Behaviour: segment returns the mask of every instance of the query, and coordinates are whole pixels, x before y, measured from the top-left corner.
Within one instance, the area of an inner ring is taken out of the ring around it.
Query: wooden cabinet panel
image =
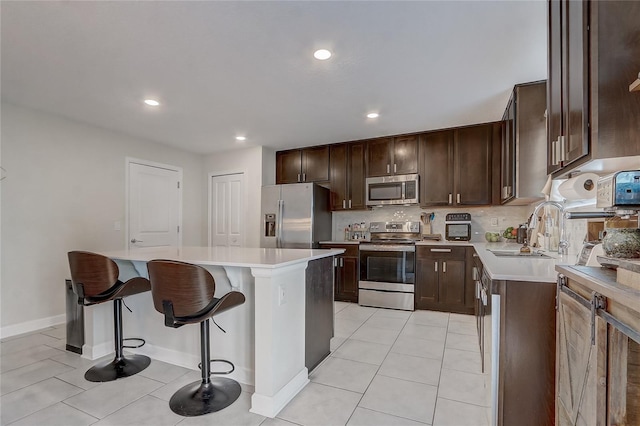
[[[442,260],[440,263],[441,268],[440,277],[440,286],[441,292],[439,301],[447,305],[459,305],[464,306],[465,302],[465,260]]]
[[[338,144],[330,146],[330,185],[331,189],[330,206],[331,210],[335,211],[347,209],[346,201],[348,198],[348,162],[347,158],[348,146],[347,144]]]
[[[323,146],[308,148],[302,150],[302,182],[325,182],[329,180],[329,148],[328,144]]]
[[[358,297],[359,259],[352,257],[341,257],[342,261],[339,266],[340,270],[340,278],[337,289],[336,301],[338,297],[342,300],[349,301],[357,303]]]
[[[416,274],[415,297],[415,309],[429,309],[438,303],[439,296],[438,291],[438,272],[436,271],[438,260],[431,257],[426,257],[423,250],[417,247],[416,260]]]
[[[453,192],[453,139],[454,131],[448,129],[447,131],[429,132],[420,136],[419,164],[420,176],[420,204],[426,206],[448,205],[452,202]]]
[[[348,144],[348,167],[347,169],[349,174],[348,185],[349,202],[347,204],[350,209],[366,209],[366,195],[365,182],[366,178],[365,157],[366,146],[364,142],[355,142]]]
[[[367,147],[367,177],[389,176],[393,175],[418,173],[418,163],[417,159],[418,149],[418,135],[409,135],[407,136],[400,136],[393,138],[382,138],[369,141]]]
[[[359,262],[359,246],[356,244],[321,244],[319,248],[338,248],[345,249],[344,253],[336,257],[335,268],[335,280],[334,299],[337,301],[345,301],[357,303],[358,301]]]
[[[393,138],[381,138],[368,141],[367,146],[367,177],[387,176],[392,174],[392,150]]]
[[[491,203],[491,125],[474,126],[458,129],[456,133],[455,144],[456,159],[455,170],[456,195],[455,200],[457,205],[487,205]]]
[[[556,423],[560,426],[580,424],[585,425],[599,425],[606,424],[606,388],[598,383],[600,377],[605,376],[606,366],[605,359],[607,339],[606,334],[606,323],[600,318],[596,317],[596,345],[591,345],[591,310],[583,306],[564,293],[560,293],[556,334],[557,345],[556,352]]]
[[[284,184],[304,182],[325,182],[329,180],[329,145],[324,146],[276,152],[276,184]]]
[[[420,203],[423,207],[442,205],[458,206],[475,205],[492,205],[493,183],[492,157],[494,133],[499,137],[499,132],[493,132],[497,125],[493,123],[442,131],[431,132],[421,135],[420,141],[419,158],[421,182],[421,196]],[[495,175],[500,174],[497,169]]]
[[[276,153],[276,184],[298,183],[301,177],[302,157],[300,150],[293,150],[289,151],[280,151]]]
[[[555,164],[552,143],[559,140],[562,133],[562,50],[562,35],[561,4],[561,0],[550,0],[548,4],[548,72],[547,95],[547,139],[548,143],[547,156],[547,172],[550,173],[560,168],[560,164]]]
[[[474,312],[473,292],[468,290],[475,285],[471,273],[471,264],[467,262],[467,249],[463,247],[439,246],[416,246],[416,266],[415,309],[426,309],[470,314]],[[473,247],[468,249],[473,251]]]
[[[617,1],[586,1],[552,0],[548,2],[548,62],[549,66],[548,97],[548,172],[560,177],[589,160],[636,156],[640,155],[640,127],[637,123],[637,118],[640,113],[640,95],[628,91],[629,84],[637,77],[640,66],[640,45],[637,41],[637,30],[640,19],[640,6],[639,2]]]
[[[354,142],[352,143],[330,145],[330,175],[331,197],[331,209],[335,211],[344,210],[366,209],[365,190],[365,142]]]
[[[515,183],[516,175],[516,156],[515,147],[516,143],[515,130],[515,101],[516,91],[514,90],[506,108],[503,118],[504,123],[503,130],[501,152],[501,184],[500,199],[503,203],[513,198],[516,182]]]
[[[589,54],[587,49],[588,45],[587,31],[588,19],[588,3],[580,1],[562,1],[563,33],[563,87],[564,129],[563,133],[564,141],[564,165],[568,164],[588,154],[588,62]]]
[[[393,164],[392,166],[394,174],[412,174],[418,172],[418,163],[417,159],[418,153],[418,135],[411,135],[409,136],[403,136],[394,138],[393,155]]]

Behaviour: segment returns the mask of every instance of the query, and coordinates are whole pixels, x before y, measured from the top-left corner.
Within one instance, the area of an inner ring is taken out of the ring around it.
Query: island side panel
[[[307,369],[305,365],[305,271],[308,261],[278,268],[250,268],[255,281],[255,391],[252,397],[251,412],[269,417],[275,417],[282,408],[309,382]]]
[[[327,257],[309,262],[306,272],[306,297],[305,326],[306,331],[305,342],[306,346],[305,355],[305,365],[309,371],[313,370],[316,366],[330,354],[330,341],[333,336],[333,322],[334,276],[333,257]]]

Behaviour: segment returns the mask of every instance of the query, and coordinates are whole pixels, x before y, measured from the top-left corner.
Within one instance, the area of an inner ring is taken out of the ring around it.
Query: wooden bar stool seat
[[[93,366],[85,374],[85,379],[94,382],[106,382],[134,375],[148,367],[151,361],[149,357],[137,354],[133,355],[123,355],[123,348],[137,348],[145,344],[144,339],[124,339],[122,331],[122,298],[143,292],[150,291],[150,281],[139,276],[123,282],[118,279],[119,269],[115,262],[109,258],[95,253],[80,251],[70,251],[68,255],[71,273],[72,289],[78,297],[78,303],[87,306],[114,301],[114,326],[115,356],[113,360]],[[124,346],[124,340],[137,340],[143,343],[136,346]]]
[[[200,367],[202,375],[201,381],[190,383],[179,390],[170,398],[170,407],[175,413],[185,416],[196,416],[218,411],[232,404],[239,396],[241,392],[240,384],[232,379],[219,377],[211,378],[211,374],[228,374],[234,370],[233,364],[225,360],[210,360],[210,349],[209,318],[244,303],[246,299],[241,292],[232,291],[219,298],[215,298],[215,282],[211,274],[203,267],[178,261],[164,260],[152,260],[147,263],[151,285],[151,290],[155,309],[165,316],[165,326],[177,328],[187,324],[200,323],[201,357]],[[232,366],[231,371],[211,373],[210,362],[226,362]]]

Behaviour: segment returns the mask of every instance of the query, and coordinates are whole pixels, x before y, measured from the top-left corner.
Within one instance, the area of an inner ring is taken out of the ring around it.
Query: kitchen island
[[[213,326],[211,332],[211,358],[230,359],[236,366],[236,371],[230,376],[244,384],[255,386],[250,411],[268,417],[274,417],[308,382],[308,370],[305,364],[305,271],[309,263],[341,254],[342,250],[243,248],[238,247],[183,247],[175,248],[128,250],[100,253],[113,259],[118,264],[121,280],[136,276],[148,276],[146,262],[153,259],[177,260],[202,266],[210,271],[216,282],[216,298],[232,289],[244,293],[246,300],[245,304],[216,316],[215,321],[224,332]],[[200,361],[199,328],[187,326],[175,329],[164,326],[163,316],[155,310],[150,293],[141,293],[125,299],[132,312],[125,311],[123,321],[125,337],[142,337],[148,343],[135,351],[159,360],[193,369]],[[104,304],[85,308],[85,335],[84,357],[94,359],[112,352],[113,333],[108,320],[111,307]],[[325,284],[332,288],[333,282],[331,274],[330,282]]]

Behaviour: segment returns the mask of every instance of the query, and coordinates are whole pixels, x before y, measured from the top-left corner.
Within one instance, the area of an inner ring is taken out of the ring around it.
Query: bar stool
[[[85,379],[92,382],[106,382],[134,375],[148,367],[151,361],[149,357],[142,355],[123,355],[123,348],[134,348],[141,347],[145,343],[143,339],[124,339],[122,331],[122,306],[124,297],[150,290],[150,281],[139,276],[123,282],[118,279],[119,269],[115,262],[109,258],[95,253],[79,251],[72,251],[68,253],[73,291],[78,297],[78,304],[88,306],[113,301],[114,305],[114,326],[115,356],[113,360],[92,366],[85,374]],[[142,345],[132,346],[127,346],[123,344],[124,340],[136,340],[141,341]]]
[[[246,299],[241,292],[232,291],[219,298],[214,298],[215,282],[211,274],[203,267],[178,261],[164,260],[152,260],[147,263],[151,285],[151,290],[155,309],[165,316],[165,326],[177,328],[187,324],[200,323],[201,362],[200,366],[202,379],[182,387],[170,399],[170,409],[181,416],[196,416],[218,411],[230,405],[239,397],[241,390],[239,383],[232,379],[219,377],[211,378],[210,374],[228,374],[234,371],[235,366],[228,360],[210,360],[210,347],[209,318],[244,303]],[[224,362],[231,365],[231,370],[226,372],[210,372],[210,362]]]

